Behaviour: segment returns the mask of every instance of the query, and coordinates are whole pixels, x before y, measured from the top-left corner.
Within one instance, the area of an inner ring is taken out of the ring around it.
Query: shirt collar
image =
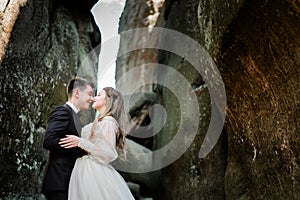
[[[76,106],[70,102],[66,102],[66,104],[70,106],[76,114],[80,111],[76,108]]]

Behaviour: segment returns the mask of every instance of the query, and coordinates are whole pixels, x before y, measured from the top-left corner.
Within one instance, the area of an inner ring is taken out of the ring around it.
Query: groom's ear
[[[75,97],[78,98],[79,98],[79,96],[80,92],[78,88],[77,88],[73,90],[74,94]]]

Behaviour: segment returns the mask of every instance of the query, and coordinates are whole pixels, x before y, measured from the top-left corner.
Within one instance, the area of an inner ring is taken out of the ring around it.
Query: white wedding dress
[[[77,159],[70,179],[68,199],[71,200],[130,200],[134,199],[126,183],[121,175],[109,164],[118,157],[116,149],[116,136],[115,134],[118,128],[117,123],[113,117],[107,116],[100,122],[98,122],[95,130],[95,134],[91,136],[92,123],[85,126],[82,131],[82,135],[79,143],[79,147],[87,151],[89,154]]]

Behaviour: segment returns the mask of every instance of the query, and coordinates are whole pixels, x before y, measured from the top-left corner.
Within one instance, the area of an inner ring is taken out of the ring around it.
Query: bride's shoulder
[[[117,124],[117,122],[114,117],[110,116],[105,116],[102,120],[103,123],[112,123]]]

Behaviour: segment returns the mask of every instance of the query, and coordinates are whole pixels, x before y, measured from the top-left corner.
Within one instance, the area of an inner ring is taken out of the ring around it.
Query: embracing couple
[[[66,104],[55,108],[51,113],[48,120],[45,136],[43,143],[43,147],[49,151],[49,156],[42,187],[42,192],[48,200],[127,200],[134,199],[126,183],[120,174],[112,167],[111,162],[115,160],[119,155],[125,157],[124,142],[127,131],[127,120],[122,95],[118,90],[110,87],[103,88],[96,97],[93,97],[94,84],[87,80],[82,78],[77,77],[70,80],[67,86],[67,92],[68,100]],[[99,114],[93,123],[89,124],[82,128],[81,123],[77,115],[79,111],[88,109],[91,103],[93,108],[97,110]]]

